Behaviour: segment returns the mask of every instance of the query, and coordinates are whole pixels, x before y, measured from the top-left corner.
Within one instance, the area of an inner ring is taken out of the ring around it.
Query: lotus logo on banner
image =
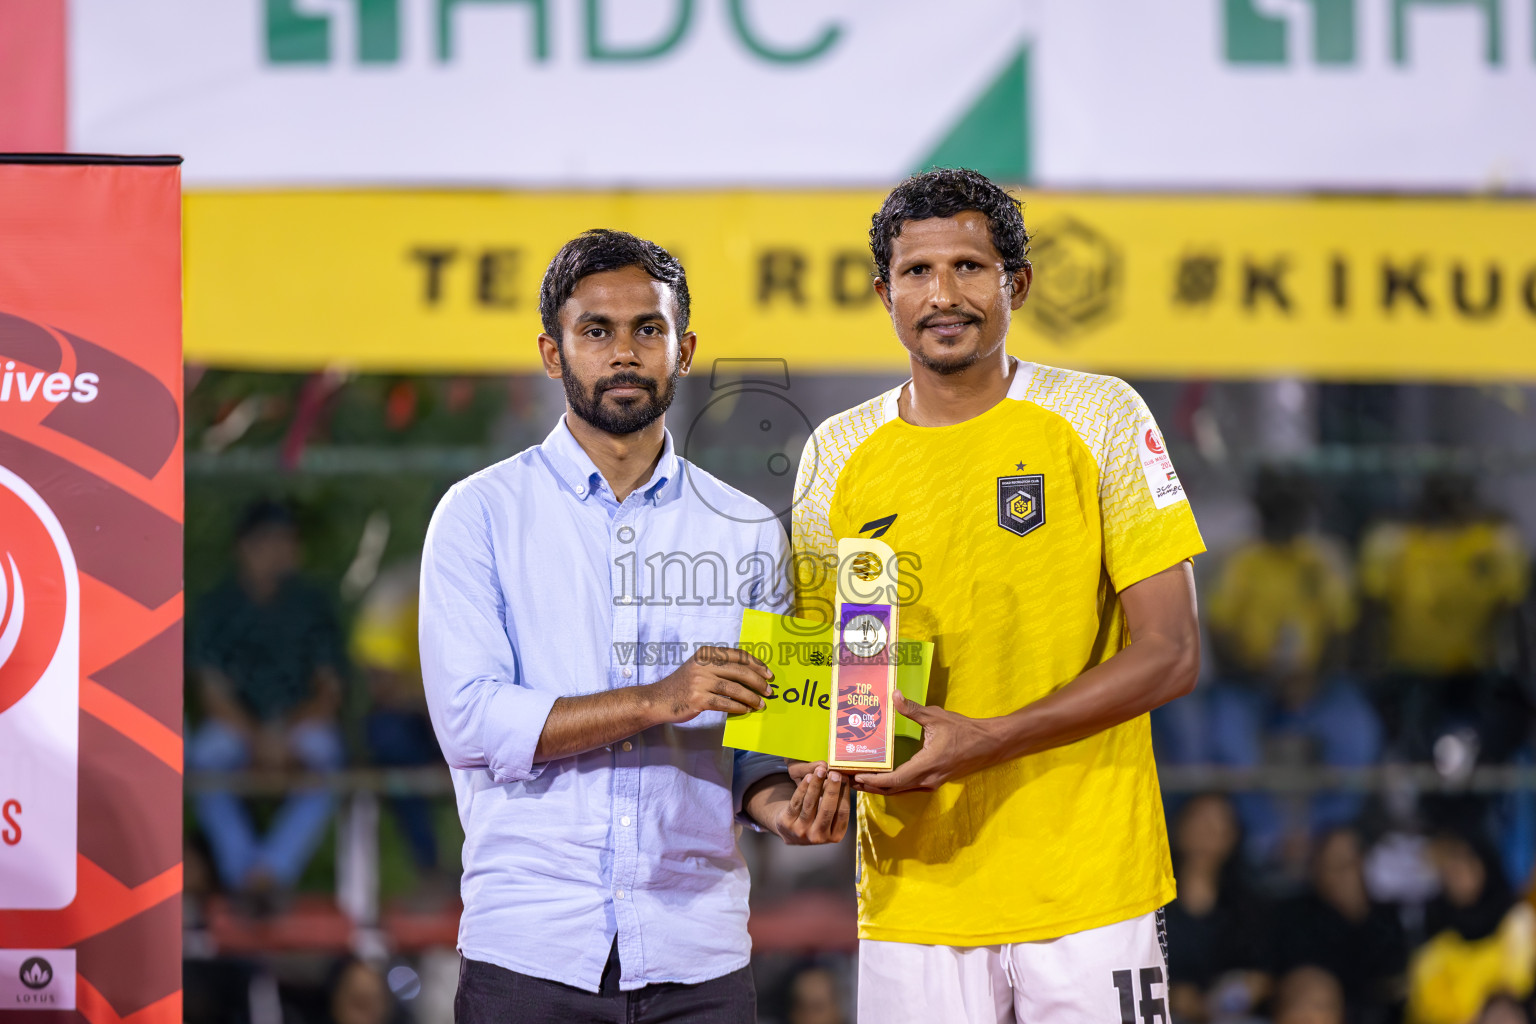
[[[22,965],[19,974],[20,981],[28,988],[34,990],[42,989],[51,983],[53,976],[53,970],[48,961],[40,957],[28,958]]]
[[[76,954],[74,949],[17,949],[0,947],[0,1010],[68,1010],[75,1008]]]

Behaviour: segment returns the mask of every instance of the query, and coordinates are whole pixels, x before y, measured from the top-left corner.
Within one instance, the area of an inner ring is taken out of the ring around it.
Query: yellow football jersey
[[[970,421],[923,429],[898,418],[898,388],[824,422],[808,441],[800,465],[793,518],[797,604],[805,617],[831,618],[836,539],[878,535],[898,553],[902,582],[900,634],[936,643],[928,702],[971,717],[1004,716],[1058,689],[1129,643],[1118,591],[1205,550],[1187,501],[1146,405],[1128,384],[1112,378],[1017,362],[1007,398]],[[930,792],[858,798],[860,935],[871,939],[965,946],[1046,939],[1137,917],[1172,900],[1174,883],[1147,717],[1142,716],[1087,739],[990,768]]]

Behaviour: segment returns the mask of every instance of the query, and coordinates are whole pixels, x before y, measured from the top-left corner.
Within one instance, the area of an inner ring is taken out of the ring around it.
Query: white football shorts
[[[1048,940],[976,947],[962,947],[870,940],[860,941],[858,976],[858,1024],[1112,1024],[1168,1024],[1166,940],[1162,909],[1136,918]]]

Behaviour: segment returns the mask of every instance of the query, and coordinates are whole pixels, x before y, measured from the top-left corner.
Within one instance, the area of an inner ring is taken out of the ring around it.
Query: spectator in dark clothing
[[[364,725],[370,756],[376,765],[388,767],[414,767],[443,764],[443,758],[429,718],[422,683],[418,642],[418,563],[412,562],[393,567],[381,574],[364,598],[358,610],[351,638],[351,661],[367,687],[371,703]],[[418,870],[430,879],[437,877],[438,853],[429,800],[419,794],[393,797],[391,803]]]
[[[785,1024],[847,1024],[848,1017],[843,1006],[843,1000],[837,976],[830,966],[812,960],[794,969],[784,983],[785,1011],[782,1017]]]
[[[1530,952],[1536,936],[1536,914],[1527,903],[1517,900],[1498,867],[1492,849],[1480,830],[1469,828],[1462,832],[1448,831],[1436,835],[1430,848],[1443,891],[1425,909],[1427,941],[1415,951],[1409,974],[1408,1016],[1419,1024],[1458,1024],[1477,1019],[1493,997],[1506,994],[1524,1002],[1536,987],[1536,965]]]
[[[385,1024],[398,1017],[396,1005],[380,972],[355,957],[348,957],[333,967],[327,984],[328,1004],[327,1024]]]
[[[1401,1002],[1408,954],[1408,942],[1395,909],[1370,900],[1365,887],[1361,841],[1352,829],[1338,829],[1325,836],[1314,855],[1310,891],[1278,907],[1274,937],[1274,967],[1278,975],[1308,964],[1325,969],[1341,983],[1351,1022],[1386,1021],[1389,1008]]]
[[[1339,981],[1327,971],[1313,966],[1297,967],[1283,977],[1278,985],[1274,1018],[1274,1024],[1345,1024],[1345,1002]]]
[[[1524,1004],[1508,994],[1499,994],[1490,998],[1484,1006],[1475,1024],[1530,1024],[1531,1019]]]
[[[342,767],[343,747],[337,720],[342,694],[343,659],[340,633],[332,605],[322,592],[298,577],[299,539],[291,513],[282,505],[263,501],[249,508],[236,531],[237,574],[208,594],[197,607],[193,622],[188,667],[200,693],[205,719],[190,739],[186,759],[193,770],[334,771]],[[194,801],[224,886],[265,902],[272,893],[294,885],[322,836],[333,809],[333,797],[326,791],[297,792],[286,800],[265,837],[257,835],[242,800],[229,792],[202,792]]]
[[[1431,843],[1431,853],[1442,882],[1442,892],[1427,905],[1425,916],[1425,935],[1429,938],[1450,930],[1469,942],[1485,939],[1494,934],[1516,901],[1515,896],[1499,867],[1498,858],[1487,841],[1470,833],[1441,832]]]
[[[1217,1017],[1241,1014],[1264,998],[1268,988],[1264,939],[1267,931],[1265,903],[1246,882],[1239,850],[1241,835],[1233,805],[1224,795],[1208,794],[1191,798],[1180,812],[1173,834],[1173,853],[1179,896],[1166,910],[1170,978],[1170,1007],[1175,1019],[1199,1024]]]
[[[1262,533],[1229,554],[1201,603],[1216,668],[1211,683],[1154,714],[1161,757],[1175,764],[1219,764],[1251,769],[1267,762],[1315,761],[1340,768],[1374,764],[1381,749],[1381,724],[1362,690],[1342,671],[1347,640],[1358,616],[1355,586],[1343,541],[1312,529],[1313,487],[1300,473],[1269,468],[1257,476],[1253,497]],[[1358,817],[1363,799],[1359,793],[1337,792],[1281,801],[1266,792],[1245,792],[1233,796],[1245,833],[1248,857],[1257,862],[1279,859],[1301,866],[1315,836]]]

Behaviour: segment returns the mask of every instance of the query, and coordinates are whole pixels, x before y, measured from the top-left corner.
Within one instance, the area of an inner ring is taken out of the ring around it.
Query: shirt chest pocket
[[[663,614],[663,639],[672,644],[686,645],[687,654],[691,655],[700,646],[735,647],[739,639],[741,616],[738,608],[715,608],[707,605],[693,606],[674,605],[665,607]]]
[[[672,606],[665,607],[663,617],[663,639],[669,654],[669,672],[691,658],[701,647],[735,647],[740,637],[740,612],[737,608],[719,609],[708,606]],[[726,717],[723,712],[704,712],[679,728],[721,728]]]

